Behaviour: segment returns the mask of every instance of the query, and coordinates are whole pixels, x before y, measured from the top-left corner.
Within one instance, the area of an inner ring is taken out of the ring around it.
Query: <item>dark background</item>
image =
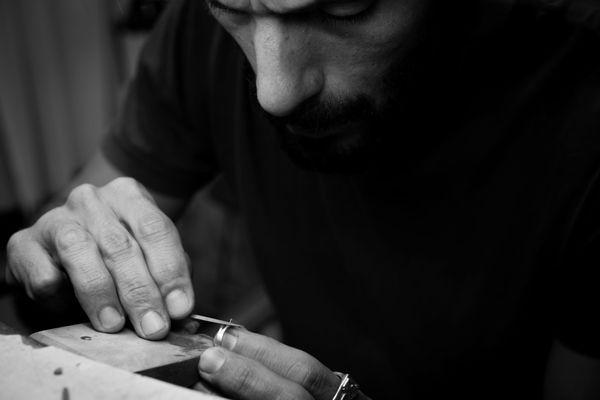
[[[78,307],[51,313],[28,300],[20,289],[7,286],[4,281],[5,244],[12,233],[32,223],[48,201],[56,197],[75,173],[91,157],[115,116],[127,85],[135,70],[136,59],[146,37],[168,1],[162,0],[62,0],[45,1],[24,0],[0,0],[0,184],[0,321],[26,333],[86,320]],[[217,182],[194,198],[179,224],[185,248],[192,260],[196,296],[196,312],[207,315],[238,320],[248,327],[278,337],[280,333],[272,308],[254,268],[242,225],[224,191]]]

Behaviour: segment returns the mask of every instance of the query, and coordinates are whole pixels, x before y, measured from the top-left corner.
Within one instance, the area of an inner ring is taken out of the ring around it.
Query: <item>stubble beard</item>
[[[312,99],[299,106],[293,113],[285,117],[276,117],[263,110],[264,116],[274,125],[281,148],[297,166],[303,169],[325,173],[355,174],[365,170],[380,157],[382,150],[392,145],[393,139],[402,134],[400,130],[408,113],[407,109],[410,100],[416,90],[418,77],[424,58],[421,51],[424,46],[417,45],[391,64],[380,83],[380,92],[387,94],[377,101],[365,95],[357,95],[352,98],[332,98],[322,101]],[[247,62],[247,77],[251,94],[256,98],[256,79],[253,71]]]

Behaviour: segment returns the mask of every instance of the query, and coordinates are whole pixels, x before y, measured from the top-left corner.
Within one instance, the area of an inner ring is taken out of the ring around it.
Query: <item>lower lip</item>
[[[363,124],[357,123],[347,123],[325,131],[313,131],[307,130],[290,125],[286,125],[286,127],[292,134],[305,137],[317,139],[327,138],[344,135],[348,135],[353,133],[363,128]]]

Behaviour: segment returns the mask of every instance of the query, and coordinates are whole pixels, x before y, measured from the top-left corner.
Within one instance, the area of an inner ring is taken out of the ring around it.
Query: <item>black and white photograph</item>
[[[0,0],[0,400],[160,399],[305,400],[600,400],[600,0]]]

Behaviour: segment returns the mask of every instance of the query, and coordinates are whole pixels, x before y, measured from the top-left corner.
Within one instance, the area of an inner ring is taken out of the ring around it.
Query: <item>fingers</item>
[[[78,224],[74,222],[55,224],[51,230],[56,254],[58,259],[69,276],[76,296],[91,322],[96,329],[105,332],[115,332],[121,330],[125,322],[124,313],[119,302],[113,279],[105,266],[99,251],[90,233]]]
[[[138,335],[148,339],[160,339],[168,333],[170,320],[164,306],[161,294],[146,264],[146,260],[140,247],[99,191],[90,186],[82,186],[72,193],[67,203],[69,210],[76,215],[87,230],[77,229],[65,223],[64,217],[43,231],[49,233],[47,240],[53,239],[62,264],[66,267],[73,265],[68,271],[76,292],[96,282],[104,288],[103,294],[113,293],[111,303],[122,304]],[[106,308],[104,316],[114,315],[118,308],[108,308],[101,302],[102,298],[87,295],[86,299],[91,303],[90,320],[93,313],[99,313]],[[86,274],[73,272],[81,269],[91,271]]]
[[[31,237],[28,231],[24,230],[16,233],[10,238],[7,244],[7,260],[6,279],[9,284],[20,283],[24,288],[28,296],[32,299],[36,299],[41,300],[56,295],[63,282],[65,277],[44,248],[36,241]]]
[[[8,261],[6,270],[7,282],[12,285],[18,284],[22,286],[29,298],[38,302],[40,306],[39,311],[45,314],[45,318],[58,318],[67,322],[74,320],[68,319],[78,314],[77,304],[73,297],[73,289],[65,272],[59,266],[59,262],[49,255],[46,249],[42,247],[38,241],[31,238],[29,230],[23,230],[13,235],[7,246]]]
[[[334,373],[313,357],[302,351],[283,344],[271,338],[250,332],[244,329],[229,328],[224,335],[222,342],[223,347],[235,353],[256,361],[278,374],[300,385],[317,399],[328,399],[332,398],[340,383],[339,379]]]
[[[38,298],[45,292],[57,291],[60,283],[65,281],[65,275],[71,282],[76,296],[96,329],[106,332],[115,332],[122,328],[127,314],[139,336],[149,339],[160,339],[168,333],[171,318],[183,318],[193,310],[194,299],[189,270],[189,261],[183,249],[175,226],[157,207],[149,194],[135,180],[120,177],[100,189],[90,185],[81,185],[72,191],[65,205],[48,212],[31,227],[14,235],[9,244],[10,250],[7,280],[19,282],[25,287],[30,297]]]
[[[219,347],[211,347],[202,353],[199,364],[199,371],[201,376],[210,383],[222,390],[225,394],[246,400],[268,400],[273,399],[282,400],[286,399],[305,400],[312,400],[313,398],[306,390],[296,383],[277,374],[256,361]]]
[[[147,268],[140,248],[128,232],[121,226],[110,224],[98,230],[91,228],[98,240],[98,246],[107,269],[114,280],[120,301],[127,313],[136,331],[139,335],[148,339],[158,339],[164,337],[169,329],[169,318],[164,307],[162,298],[157,286]]]
[[[108,203],[121,220],[129,229],[144,254],[146,264],[164,300],[170,318],[179,319],[186,317],[193,310],[194,298],[189,269],[189,262],[183,248],[176,228],[172,221],[156,207],[148,194],[137,184],[124,179],[115,183],[110,189],[126,196],[131,201],[113,202],[114,196],[107,197]]]

